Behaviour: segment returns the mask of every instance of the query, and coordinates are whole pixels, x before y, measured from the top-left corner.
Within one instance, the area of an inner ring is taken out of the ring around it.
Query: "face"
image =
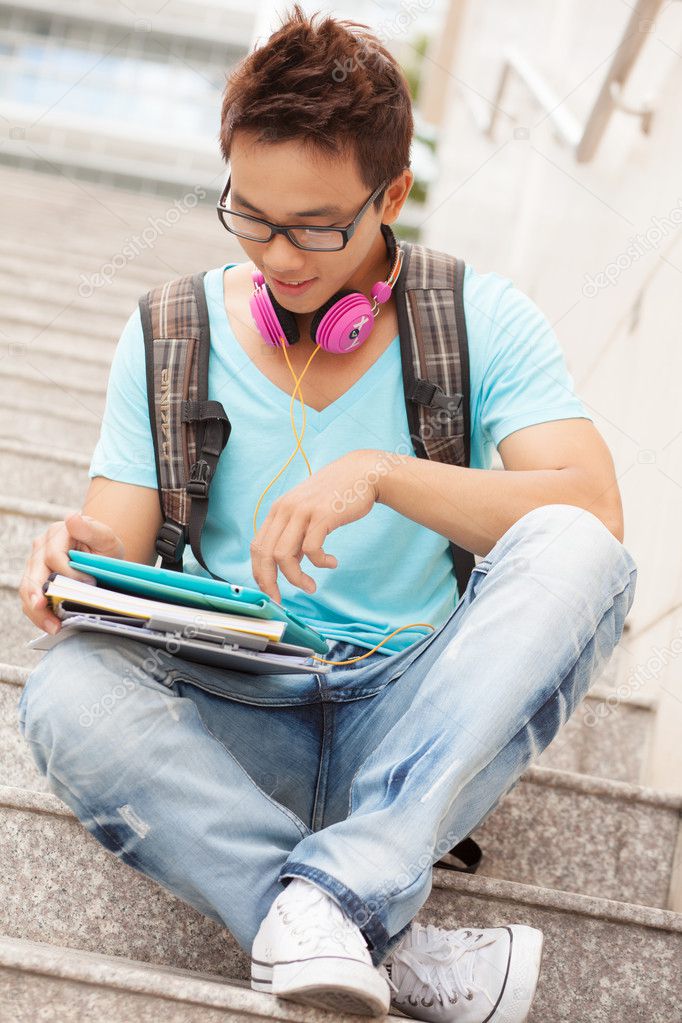
[[[231,189],[226,203],[235,211],[260,217],[277,224],[345,227],[357,214],[372,192],[360,179],[353,158],[329,160],[294,141],[270,144],[257,143],[253,134],[238,130],[234,137],[231,154]],[[365,282],[379,264],[380,273],[370,281],[370,287],[388,264],[386,248],[380,229],[386,207],[391,204],[388,195],[390,182],[378,211],[372,205],[366,211],[345,248],[334,252],[305,251],[297,247],[285,235],[274,235],[267,244],[236,238],[248,258],[262,272],[271,291],[283,306],[300,315],[315,311],[340,288],[364,289]],[[280,281],[313,281],[301,294],[281,289]],[[314,213],[324,207],[337,207],[333,212]],[[410,170],[404,172],[411,184],[412,176]]]

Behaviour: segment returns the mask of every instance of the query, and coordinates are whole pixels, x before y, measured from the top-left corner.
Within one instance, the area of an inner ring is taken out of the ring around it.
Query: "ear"
[[[414,182],[414,175],[411,169],[405,167],[400,175],[395,178],[387,187],[384,198],[385,205],[382,215],[382,222],[392,224],[397,220]]]

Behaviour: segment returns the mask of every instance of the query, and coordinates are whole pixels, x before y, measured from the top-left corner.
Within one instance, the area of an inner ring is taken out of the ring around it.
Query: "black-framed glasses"
[[[291,225],[281,226],[257,217],[236,212],[227,208],[225,204],[230,187],[231,173],[216,207],[220,221],[229,232],[243,238],[261,243],[270,241],[275,234],[285,234],[294,245],[304,250],[323,251],[337,251],[344,248],[352,236],[360,220],[372,203],[388,183],[388,178],[372,193],[354,219],[343,228],[308,225]]]

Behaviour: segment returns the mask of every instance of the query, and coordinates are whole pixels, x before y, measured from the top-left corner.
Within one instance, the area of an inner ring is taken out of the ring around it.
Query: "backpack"
[[[229,439],[232,426],[221,402],[208,399],[209,321],[203,281],[205,271],[175,279],[149,291],[138,300],[144,337],[147,392],[161,510],[164,520],[155,540],[162,567],[182,571],[184,551],[188,540],[197,562],[215,578],[203,559],[200,540],[207,513],[210,484],[219,458]],[[418,244],[399,240],[404,252],[403,266],[393,291],[396,302],[405,402],[411,442],[417,456],[469,468],[470,456],[470,397],[468,344],[463,301],[464,261]],[[474,874],[482,859],[482,849],[468,836],[445,855],[458,858],[465,866],[456,866],[443,857],[435,866]],[[473,554],[449,542],[460,596],[464,593],[475,563]]]

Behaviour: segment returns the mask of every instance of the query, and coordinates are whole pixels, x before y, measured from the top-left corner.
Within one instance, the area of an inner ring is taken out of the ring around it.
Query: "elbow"
[[[613,510],[602,516],[601,520],[606,526],[615,538],[622,544],[624,540],[624,520],[622,506],[617,509]]]
[[[616,523],[612,523],[609,527],[610,530],[617,540],[622,544],[624,540],[624,524],[622,516],[621,516]]]

